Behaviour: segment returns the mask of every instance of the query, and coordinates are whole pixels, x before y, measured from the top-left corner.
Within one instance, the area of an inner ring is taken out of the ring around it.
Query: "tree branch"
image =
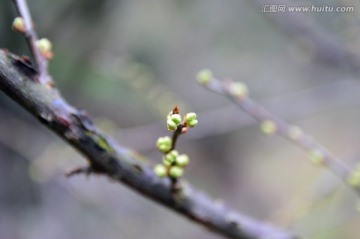
[[[136,191],[210,229],[230,238],[247,239],[263,239],[267,238],[282,239],[291,239],[298,238],[287,232],[276,228],[265,223],[262,223],[242,214],[229,209],[225,206],[215,202],[205,195],[193,189],[183,182],[181,189],[175,194],[171,192],[171,184],[169,178],[161,179],[155,175],[150,167],[137,160],[135,154],[131,151],[116,144],[94,126],[85,112],[78,110],[66,102],[57,90],[48,84],[42,84],[35,80],[36,76],[33,69],[20,58],[4,50],[0,50],[0,89],[44,124],[80,152],[87,158],[92,172],[103,174],[116,181],[124,183]]]
[[[42,83],[50,82],[52,80],[51,79],[48,74],[47,69],[47,61],[41,53],[38,48],[37,45],[38,38],[33,26],[33,23],[26,0],[13,0],[19,15],[24,21],[25,32],[24,32],[27,43],[36,63],[38,72],[39,72],[39,78],[38,80]]]
[[[317,164],[323,165],[345,182],[348,185],[360,196],[360,179],[357,168],[353,169],[350,167],[342,160],[328,151],[325,147],[318,143],[316,140],[296,126],[290,125],[282,119],[277,116],[260,105],[247,96],[242,95],[238,95],[234,89],[236,83],[228,80],[226,81],[221,81],[215,78],[212,78],[204,84],[207,88],[213,91],[225,96],[246,112],[256,120],[263,123],[266,122],[270,125],[272,133],[276,133],[281,136],[291,141],[303,149],[309,152],[310,159]]]

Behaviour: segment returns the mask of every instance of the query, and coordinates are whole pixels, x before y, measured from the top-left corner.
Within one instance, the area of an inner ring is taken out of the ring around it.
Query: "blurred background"
[[[199,125],[180,138],[177,149],[188,154],[192,160],[186,171],[186,179],[212,196],[253,217],[293,231],[304,238],[319,239],[358,238],[360,217],[357,207],[358,196],[327,169],[317,167],[309,163],[306,152],[280,137],[263,135],[254,121],[222,96],[209,91],[197,84],[195,74],[204,67],[212,69],[218,78],[245,82],[249,87],[251,97],[287,121],[300,126],[336,155],[352,166],[360,160],[360,109],[360,47],[360,5],[358,1],[326,0],[307,1],[215,0],[200,1],[196,0],[101,0],[53,1],[31,0],[29,4],[39,37],[50,38],[54,47],[54,58],[50,63],[50,71],[64,97],[72,104],[89,112],[96,124],[123,145],[147,156],[153,165],[161,161],[161,155],[155,148],[156,138],[169,134],[165,126],[165,115],[177,104],[183,114],[193,110],[199,114]],[[144,198],[126,187],[99,176],[65,178],[64,171],[86,164],[82,156],[31,117],[1,92],[0,97],[0,239],[68,238],[111,239],[159,238],[201,238],[212,239],[223,238]],[[22,35],[11,31],[11,24],[16,14],[12,1],[0,1],[0,46],[20,55],[30,55]],[[302,6],[351,6],[354,11],[346,12],[271,12],[269,5]]]

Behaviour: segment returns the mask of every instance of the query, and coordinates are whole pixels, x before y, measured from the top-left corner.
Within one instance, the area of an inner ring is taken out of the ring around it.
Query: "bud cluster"
[[[173,137],[173,139],[167,136],[158,138],[156,145],[157,149],[164,154],[162,164],[159,164],[154,167],[154,171],[157,176],[161,177],[165,177],[178,178],[182,176],[184,172],[184,168],[188,165],[190,161],[189,157],[185,154],[181,154],[173,148],[177,137]],[[178,136],[180,134],[187,132],[187,127],[195,127],[198,122],[196,113],[188,113],[182,118],[177,107],[176,107],[167,115],[167,130],[174,131],[174,135]]]
[[[171,131],[176,131],[180,126],[182,129],[188,127],[194,127],[196,126],[198,122],[196,113],[190,112],[192,113],[187,113],[184,117],[182,121],[181,116],[178,112],[174,113],[172,110],[167,117],[167,129]]]
[[[177,178],[182,176],[184,172],[184,167],[186,167],[189,163],[190,162],[189,157],[185,154],[179,154],[177,150],[173,150],[163,156],[163,160],[162,164],[159,164],[155,166],[154,170],[158,177],[164,177],[169,176],[173,178]]]

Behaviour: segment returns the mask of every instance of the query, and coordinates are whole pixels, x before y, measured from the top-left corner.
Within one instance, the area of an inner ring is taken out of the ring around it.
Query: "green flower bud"
[[[172,162],[166,159],[164,155],[163,157],[163,165],[167,166],[168,167],[172,166]]]
[[[44,52],[51,51],[52,47],[52,43],[46,38],[43,38],[39,40],[36,43],[37,47],[39,48],[40,52]]]
[[[41,54],[44,58],[49,60],[50,59],[53,57],[52,48],[52,44],[48,39],[44,38],[42,38],[36,42],[36,45],[39,50]]]
[[[179,152],[176,150],[172,150],[167,154],[166,153],[165,158],[166,160],[171,162],[171,163],[175,162],[176,157],[179,156]]]
[[[167,169],[164,165],[160,164],[159,164],[155,166],[154,169],[154,173],[159,177],[163,177],[167,176]]]
[[[213,76],[212,72],[208,69],[205,69],[201,71],[197,74],[197,80],[200,84],[205,85],[209,83],[213,78]]]
[[[166,152],[171,148],[165,145],[161,145],[158,147],[159,151],[164,152]]]
[[[171,138],[167,136],[163,137],[158,138],[157,143],[156,141],[156,146],[159,150],[160,151],[165,153],[166,152],[170,150],[172,142]]]
[[[189,161],[189,157],[185,154],[183,154],[179,155],[176,159],[175,162],[177,166],[184,167],[188,165],[190,160]]]
[[[185,121],[188,122],[193,121],[191,120],[197,119],[197,117],[196,113],[192,112],[188,113],[185,115]]]
[[[173,150],[171,151],[166,155],[170,155],[175,158],[179,155],[179,154],[177,150]]]
[[[277,128],[274,122],[270,120],[265,120],[261,123],[260,127],[261,131],[265,134],[270,135],[275,133],[277,129]]]
[[[175,161],[178,155],[179,155],[178,152],[179,151],[173,150],[172,151],[166,154],[163,158],[163,160],[164,164],[169,166],[173,164],[174,162],[175,164]]]
[[[172,114],[170,117],[171,120],[177,125],[179,125],[181,122],[181,116],[178,114]]]
[[[177,129],[177,124],[173,121],[172,120],[170,117],[167,121],[167,129],[173,131]]]
[[[164,144],[171,145],[171,141],[172,141],[170,137],[168,136],[163,136],[165,137],[160,137],[158,138],[157,145],[160,144]]]
[[[196,120],[193,120],[186,124],[190,127],[194,127],[198,124],[198,120],[194,119]]]
[[[192,112],[191,113],[187,113],[185,116],[185,121],[187,126],[192,127],[194,127],[198,122],[196,113]]]
[[[182,176],[184,172],[183,168],[182,168],[178,166],[172,166],[169,171],[169,173],[170,177],[175,178],[181,177]]]
[[[241,99],[242,99],[248,96],[248,89],[246,85],[242,82],[235,82],[231,84],[229,89],[231,94]]]
[[[323,162],[325,158],[324,152],[319,149],[314,149],[309,152],[309,158],[311,162],[317,165],[321,165]]]
[[[15,31],[23,33],[25,32],[25,26],[23,18],[20,17],[16,17],[13,22],[12,25],[12,29]]]

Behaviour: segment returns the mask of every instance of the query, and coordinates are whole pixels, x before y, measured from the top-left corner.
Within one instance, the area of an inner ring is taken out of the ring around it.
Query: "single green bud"
[[[212,72],[208,69],[203,69],[205,70],[201,70],[197,75],[197,80],[200,84],[205,85],[209,83],[213,78],[213,76]]]
[[[165,136],[163,137],[159,137],[157,141],[157,146],[162,144],[171,145],[171,141],[172,141],[170,137],[169,136]]]
[[[177,129],[177,124],[173,121],[172,120],[170,117],[167,121],[167,129],[173,131]]]
[[[167,136],[163,137],[158,138],[157,143],[156,141],[156,146],[159,150],[160,151],[165,153],[166,152],[170,150],[172,142],[171,138]]]
[[[197,119],[197,114],[193,112],[189,112],[191,113],[187,113],[185,116],[185,121],[188,122],[193,121],[191,120]]]
[[[12,25],[12,29],[15,31],[23,33],[25,32],[25,26],[23,18],[20,17],[16,17],[13,22]]]
[[[167,155],[166,153],[165,158],[170,161],[173,162],[175,162],[176,157],[179,156],[179,152],[176,150],[171,150]]]
[[[177,125],[179,125],[181,122],[181,116],[178,114],[172,114],[170,117],[171,120]]]
[[[310,161],[315,164],[317,165],[321,165],[324,161],[325,157],[325,155],[323,151],[319,149],[314,149],[310,151],[308,156],[309,156]]]
[[[37,47],[39,48],[40,52],[44,52],[51,51],[52,47],[52,43],[46,38],[43,38],[39,40],[36,43]]]
[[[178,151],[174,150],[171,151],[164,156],[163,159],[164,164],[170,166],[168,165],[173,165],[171,164],[175,163],[175,161],[178,155],[179,155]]]
[[[46,38],[42,38],[36,42],[36,45],[39,50],[39,51],[44,58],[48,60],[52,59],[53,57],[52,47],[52,43],[47,39]]]
[[[165,145],[161,145],[158,147],[159,151],[164,152],[166,152],[167,151],[169,147]]]
[[[169,171],[169,173],[170,177],[175,178],[181,177],[182,176],[184,172],[183,168],[182,168],[178,166],[172,166]]]
[[[187,113],[185,116],[185,121],[187,126],[192,127],[194,127],[198,122],[196,113],[192,112],[191,113]]]
[[[248,96],[248,89],[245,83],[241,82],[235,82],[231,84],[229,89],[231,94],[241,99],[242,99]]]
[[[182,154],[177,157],[176,158],[175,162],[177,166],[184,167],[188,165],[190,160],[189,161],[189,157],[186,154]]]
[[[172,162],[166,159],[164,155],[163,158],[163,165],[168,166],[166,167],[170,167],[172,164]]]
[[[198,120],[193,120],[188,123],[186,124],[190,127],[194,127],[198,124]]]
[[[277,130],[277,128],[274,122],[270,120],[263,120],[265,121],[261,122],[260,127],[261,131],[265,134],[269,135],[274,134]]]
[[[154,173],[159,177],[163,177],[167,176],[167,169],[164,165],[160,164],[159,164],[155,166],[154,169]]]

